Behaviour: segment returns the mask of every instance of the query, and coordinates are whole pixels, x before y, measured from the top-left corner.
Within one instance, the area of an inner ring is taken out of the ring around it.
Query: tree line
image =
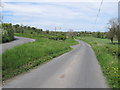
[[[2,38],[2,43],[8,42],[14,40],[14,33],[28,34],[37,35],[38,35],[43,38],[45,37],[46,38],[56,40],[65,40],[66,38],[66,36],[64,32],[60,32],[48,31],[50,30],[43,31],[43,29],[39,29],[35,27],[21,25],[17,24],[13,25],[10,23],[2,23],[2,36],[1,34]]]
[[[94,37],[103,39],[107,38],[111,40],[111,43],[113,43],[114,39],[118,40],[118,43],[120,43],[120,27],[117,19],[111,19],[108,24],[109,25],[108,28],[108,32],[92,32],[86,31],[74,32],[74,30],[72,30],[72,29],[67,32],[63,32],[49,31],[50,30],[43,31],[43,29],[39,29],[35,27],[20,25],[19,24],[13,25],[10,23],[3,23],[2,26],[2,42],[5,43],[3,42],[8,42],[14,40],[14,33],[20,33],[25,34],[23,33],[27,34],[38,35],[41,37],[44,37],[49,39],[58,40],[65,40],[67,38],[73,38],[77,36],[83,37],[84,36],[94,36]]]
[[[1,32],[2,36],[1,34],[2,38],[2,43],[8,42],[14,40],[14,33],[28,33],[32,34],[36,32],[36,33],[40,33],[44,30],[40,29],[38,29],[34,27],[27,26],[19,25],[20,24],[13,25],[10,23],[2,23],[2,34]]]

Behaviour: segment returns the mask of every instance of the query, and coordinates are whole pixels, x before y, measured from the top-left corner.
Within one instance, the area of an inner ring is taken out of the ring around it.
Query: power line
[[[103,2],[103,0],[102,0],[99,8],[98,11],[95,22],[96,25],[96,23],[100,13]]]

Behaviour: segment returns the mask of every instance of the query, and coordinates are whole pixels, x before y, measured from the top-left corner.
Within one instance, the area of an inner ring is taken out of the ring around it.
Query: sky
[[[5,23],[19,24],[32,26],[46,30],[49,30],[54,31],[56,26],[57,31],[68,31],[71,29],[73,29],[75,31],[100,31],[102,32],[107,31],[107,23],[108,23],[110,19],[119,17],[118,16],[118,1],[120,0],[104,0],[103,5],[102,3],[101,11],[99,14],[99,16],[96,23],[95,22],[99,7],[100,7],[101,0],[4,0],[4,3],[2,0],[2,7],[3,5],[2,12],[3,20],[1,20]]]

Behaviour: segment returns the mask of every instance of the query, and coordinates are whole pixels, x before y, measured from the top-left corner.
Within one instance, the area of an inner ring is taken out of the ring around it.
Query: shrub
[[[58,40],[66,40],[66,36],[60,35],[62,36],[50,36],[49,39]]]
[[[14,31],[12,29],[12,24],[2,24],[2,43],[8,42],[14,40]]]

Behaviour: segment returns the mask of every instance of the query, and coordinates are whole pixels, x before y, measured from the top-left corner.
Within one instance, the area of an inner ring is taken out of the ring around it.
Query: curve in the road
[[[80,44],[71,47],[75,48],[73,50],[58,57],[52,60],[46,64],[43,65],[38,67],[35,69],[30,71],[23,75],[20,75],[13,79],[6,82],[4,86],[4,88],[106,88],[108,87],[106,83],[105,79],[101,71],[100,65],[99,65],[93,50],[92,49],[89,45],[79,40],[77,40]]]
[[[12,48],[16,46],[24,43],[31,42],[35,41],[35,39],[33,39],[22,37],[15,36],[15,40],[7,43],[0,44],[0,54],[1,54],[8,49]]]

